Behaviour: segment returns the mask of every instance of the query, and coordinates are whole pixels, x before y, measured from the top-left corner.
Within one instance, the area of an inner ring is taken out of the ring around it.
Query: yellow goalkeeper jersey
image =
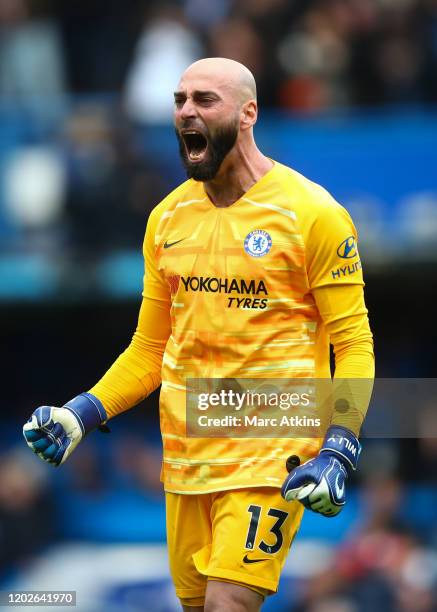
[[[235,438],[194,438],[186,436],[186,381],[190,378],[330,378],[329,336],[327,320],[334,331],[341,322],[350,321],[349,327],[338,329],[340,354],[355,336],[357,344],[366,342],[366,376],[372,375],[371,336],[362,294],[363,283],[355,229],[347,212],[323,189],[289,168],[275,162],[272,168],[238,200],[229,207],[217,208],[206,194],[203,183],[188,179],[161,202],[150,215],[144,245],[146,268],[140,322],[132,344],[91,392],[100,397],[110,416],[132,406],[159,385],[159,365],[162,357],[160,408],[163,455],[162,477],[167,492],[198,493],[252,486],[282,486],[285,460],[292,453],[305,460],[315,455],[319,447],[319,439]],[[334,290],[340,303],[332,305],[329,297]]]

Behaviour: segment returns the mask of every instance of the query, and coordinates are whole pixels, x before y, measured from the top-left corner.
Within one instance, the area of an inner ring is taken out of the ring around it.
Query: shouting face
[[[210,129],[199,121],[184,121],[180,129],[176,129],[176,133],[179,143],[179,151],[188,177],[200,181],[209,181],[215,177],[223,161],[236,142],[239,129],[238,119],[234,119]]]
[[[248,79],[245,68],[235,62],[217,59],[203,60],[192,65],[184,74],[175,93],[175,111],[174,115],[176,135],[178,139],[180,154],[189,178],[201,181],[209,181],[215,177],[225,159],[238,141],[241,125],[241,115],[244,99],[249,96],[240,72]]]

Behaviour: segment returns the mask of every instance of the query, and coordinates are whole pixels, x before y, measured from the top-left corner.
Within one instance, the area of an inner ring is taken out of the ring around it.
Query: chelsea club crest
[[[244,243],[244,248],[247,253],[253,257],[260,257],[266,255],[270,250],[272,245],[272,241],[271,237],[267,231],[261,230],[252,230],[246,237]]]

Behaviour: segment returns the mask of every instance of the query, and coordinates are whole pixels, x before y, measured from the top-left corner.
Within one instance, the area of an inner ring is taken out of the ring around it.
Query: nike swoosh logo
[[[246,554],[243,559],[243,562],[248,564],[252,563],[263,562],[261,561],[265,561],[268,559],[249,559],[247,555],[248,554]]]
[[[164,249],[170,248],[171,247],[184,240],[185,239],[181,239],[176,241],[170,242],[165,241],[163,247],[164,245]]]

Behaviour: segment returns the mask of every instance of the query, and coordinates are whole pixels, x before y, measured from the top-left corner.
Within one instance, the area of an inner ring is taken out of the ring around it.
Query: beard
[[[188,178],[204,182],[212,180],[217,174],[224,159],[234,146],[238,136],[239,129],[238,118],[225,125],[218,127],[213,134],[207,131],[205,135],[207,142],[207,148],[204,159],[200,162],[195,163],[190,160],[187,151],[184,139],[176,128],[175,130],[179,145],[179,152]]]

